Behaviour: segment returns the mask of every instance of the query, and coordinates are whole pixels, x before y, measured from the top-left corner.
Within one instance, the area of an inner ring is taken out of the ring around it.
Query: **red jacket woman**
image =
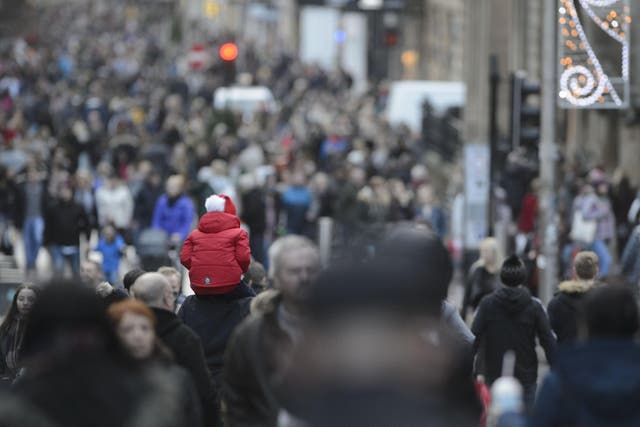
[[[180,255],[181,263],[188,269],[192,289],[198,295],[205,295],[224,294],[234,290],[241,280],[242,275],[247,271],[251,258],[249,243],[249,238],[246,232],[240,228],[240,222],[236,214],[236,209],[230,198],[225,195],[213,195],[206,200],[205,205],[207,212],[201,219],[197,229],[191,232],[185,241]]]

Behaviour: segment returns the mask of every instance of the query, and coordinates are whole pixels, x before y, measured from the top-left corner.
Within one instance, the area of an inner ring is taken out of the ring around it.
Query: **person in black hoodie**
[[[516,359],[514,376],[521,382],[524,389],[525,406],[530,410],[533,406],[536,393],[538,370],[538,360],[536,350],[536,337],[538,337],[550,364],[552,364],[556,346],[546,313],[540,301],[532,297],[527,289],[522,286],[526,280],[526,266],[519,257],[512,255],[503,262],[500,275],[503,286],[490,295],[484,298],[479,307],[471,329],[475,336],[474,349],[483,365],[478,373],[483,374],[489,386],[502,375],[502,365],[505,352],[514,351]]]
[[[61,189],[56,203],[49,206],[46,211],[45,222],[44,244],[48,246],[53,260],[54,273],[61,276],[64,272],[65,260],[69,263],[74,276],[80,276],[80,236],[82,232],[89,237],[91,230],[89,219],[84,208],[73,200],[73,194],[70,188],[66,187]]]
[[[137,279],[131,289],[134,297],[143,302],[152,310],[156,317],[156,334],[172,352],[176,363],[190,373],[201,401],[203,412],[203,426],[208,427],[217,427],[220,417],[217,399],[217,391],[215,385],[211,382],[209,371],[206,364],[203,347],[199,337],[174,314],[175,296],[173,290],[165,277],[159,273],[145,273]]]
[[[578,319],[583,308],[585,298],[597,285],[596,279],[599,273],[599,262],[598,257],[594,252],[584,251],[577,254],[573,263],[574,280],[564,282],[559,285],[558,292],[549,303],[548,308],[548,313],[551,326],[557,337],[558,343],[562,344],[575,341],[578,334]]]

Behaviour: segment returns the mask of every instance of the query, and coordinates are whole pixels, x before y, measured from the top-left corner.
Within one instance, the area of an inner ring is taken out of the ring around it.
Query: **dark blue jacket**
[[[170,203],[169,199],[165,193],[157,200],[153,216],[152,227],[158,229],[162,229],[170,236],[175,233],[179,233],[182,239],[186,239],[190,232],[193,224],[195,211],[193,204],[190,198],[184,195],[179,197],[174,203]]]
[[[531,425],[533,427],[560,427],[569,426],[592,427],[625,427],[640,426],[640,347],[630,341],[601,341],[563,348],[557,355],[553,370],[545,380],[539,394]]]

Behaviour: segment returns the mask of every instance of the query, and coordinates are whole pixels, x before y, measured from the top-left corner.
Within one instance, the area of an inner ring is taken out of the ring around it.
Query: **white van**
[[[415,133],[421,133],[423,104],[428,100],[437,114],[442,114],[450,107],[464,107],[466,100],[466,85],[461,82],[433,81],[398,81],[391,84],[385,112],[385,117],[393,127],[405,124]]]
[[[236,112],[242,113],[244,117],[249,117],[259,111],[266,111],[270,113],[277,111],[278,106],[269,88],[262,86],[233,86],[229,87],[222,87],[217,89],[214,96],[214,108],[219,109],[229,109]]]

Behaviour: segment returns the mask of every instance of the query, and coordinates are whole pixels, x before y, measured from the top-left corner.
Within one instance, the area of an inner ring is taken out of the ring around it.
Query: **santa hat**
[[[213,195],[207,198],[205,202],[205,207],[207,212],[223,212],[232,215],[236,215],[236,208],[234,204],[230,198],[227,195],[221,194],[219,195]]]

